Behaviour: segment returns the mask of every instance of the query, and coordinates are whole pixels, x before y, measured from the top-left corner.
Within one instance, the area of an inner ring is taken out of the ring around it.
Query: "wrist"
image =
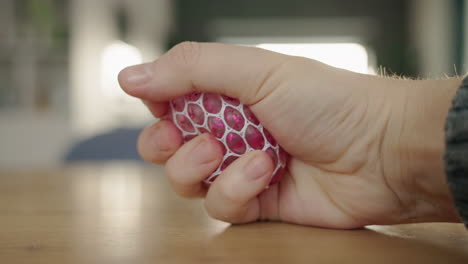
[[[453,97],[461,82],[457,79],[449,79],[445,80],[394,80],[397,85],[402,98],[400,102],[395,103],[401,109],[398,117],[401,121],[397,150],[400,166],[400,184],[404,184],[403,190],[407,193],[401,195],[404,199],[407,212],[406,219],[410,222],[445,221],[460,221],[457,214],[446,180],[443,161],[444,145],[444,129],[446,117]]]

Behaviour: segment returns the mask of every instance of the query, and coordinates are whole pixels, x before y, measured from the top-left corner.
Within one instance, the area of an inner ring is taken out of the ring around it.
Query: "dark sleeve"
[[[446,141],[445,160],[445,168],[448,184],[460,216],[464,222],[466,227],[468,227],[468,76],[463,81],[461,86],[458,90],[453,100],[451,108],[448,113],[445,130]]]

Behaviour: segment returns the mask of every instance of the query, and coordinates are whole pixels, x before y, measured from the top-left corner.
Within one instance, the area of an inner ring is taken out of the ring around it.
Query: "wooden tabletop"
[[[365,229],[348,231],[331,230],[278,223],[261,223],[233,226],[211,219],[204,213],[202,200],[186,200],[175,196],[169,187],[161,169],[130,163],[115,163],[104,165],[91,165],[87,164],[47,171],[0,172],[0,263],[10,264],[23,263],[165,263],[353,263],[468,263],[468,232],[459,224],[428,224],[393,226],[371,226]]]

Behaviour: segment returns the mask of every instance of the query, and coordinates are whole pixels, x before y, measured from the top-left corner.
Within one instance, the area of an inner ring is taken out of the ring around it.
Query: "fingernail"
[[[194,163],[199,164],[204,164],[209,163],[215,160],[216,158],[215,151],[215,147],[216,147],[208,136],[202,136],[201,140],[192,152],[192,158]]]
[[[259,179],[265,177],[272,172],[269,171],[268,165],[264,157],[259,155],[256,155],[248,164],[246,167],[246,173],[249,178],[253,180]]]
[[[123,70],[122,75],[123,80],[126,84],[130,86],[129,89],[134,89],[139,88],[145,85],[151,78],[151,68],[149,63],[138,65],[127,67],[127,68]]]

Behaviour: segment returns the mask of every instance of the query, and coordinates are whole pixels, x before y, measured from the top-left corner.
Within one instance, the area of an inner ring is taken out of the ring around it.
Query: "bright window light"
[[[137,48],[133,46],[120,41],[115,41],[117,42],[112,43],[105,48],[102,53],[101,60],[101,79],[102,89],[104,96],[112,98],[120,97],[121,98],[126,98],[125,93],[119,88],[118,79],[117,81],[118,74],[121,70],[128,66],[141,63],[142,61],[142,56],[140,52]]]
[[[368,74],[374,74],[373,70],[369,65],[369,56],[365,47],[357,43],[267,43],[256,45],[257,47],[293,56],[300,56],[320,61],[334,67],[340,68],[356,72]]]

